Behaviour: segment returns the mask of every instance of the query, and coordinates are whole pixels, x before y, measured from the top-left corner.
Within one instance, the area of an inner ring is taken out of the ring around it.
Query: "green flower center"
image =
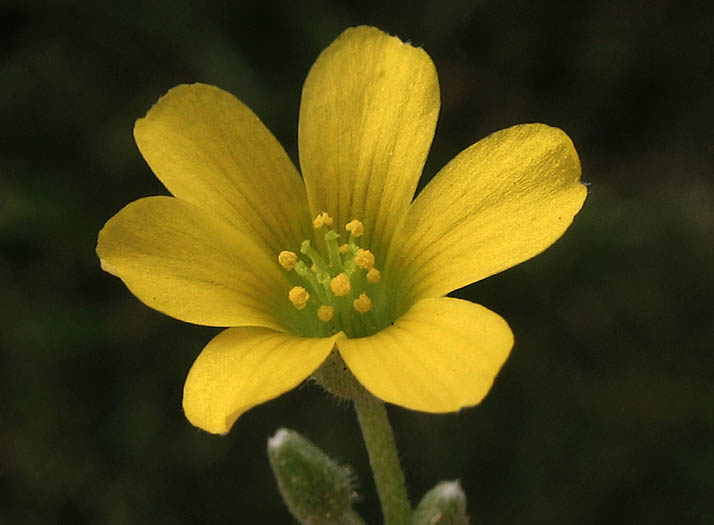
[[[289,274],[290,281],[295,285],[286,293],[294,322],[290,323],[301,336],[327,336],[342,331],[349,337],[363,337],[376,332],[385,325],[385,309],[380,271],[375,267],[375,256],[371,251],[361,248],[358,240],[364,233],[364,225],[358,220],[352,220],[344,227],[349,233],[348,241],[340,244],[340,234],[330,228],[324,235],[324,256],[306,239],[301,244],[299,254],[291,251],[282,251],[278,256],[278,262]],[[313,220],[313,225],[319,232],[332,225],[333,219],[324,211]]]

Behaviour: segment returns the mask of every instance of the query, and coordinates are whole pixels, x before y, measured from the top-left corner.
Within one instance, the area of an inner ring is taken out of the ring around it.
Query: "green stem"
[[[396,446],[392,429],[388,419],[385,406],[382,402],[371,396],[364,395],[355,399],[354,403],[358,419],[367,450],[378,494],[381,502],[385,525],[408,525],[410,518],[411,510],[406,490],[405,480],[398,457]]]

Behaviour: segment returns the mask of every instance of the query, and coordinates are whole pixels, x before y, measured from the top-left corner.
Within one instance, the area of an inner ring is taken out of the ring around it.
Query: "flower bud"
[[[356,495],[352,487],[353,476],[349,468],[338,464],[311,442],[292,430],[281,428],[268,441],[267,449],[269,460],[281,494],[289,510],[300,523],[306,524],[323,525],[345,523],[352,523],[354,514],[352,503]]]
[[[440,482],[424,496],[412,516],[411,525],[468,525],[469,521],[466,512],[466,497],[458,481]]]

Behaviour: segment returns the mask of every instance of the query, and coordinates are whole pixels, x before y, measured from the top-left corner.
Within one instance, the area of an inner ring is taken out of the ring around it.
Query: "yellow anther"
[[[313,264],[310,269],[313,272],[317,272],[318,269],[316,265],[314,264]]]
[[[315,229],[321,229],[324,225],[329,226],[333,223],[333,219],[325,212],[318,214],[313,221],[313,225]]]
[[[320,305],[317,310],[317,316],[321,321],[325,322],[329,322],[332,318],[334,314],[334,307],[326,305]]]
[[[330,281],[330,287],[335,296],[345,296],[350,292],[351,288],[351,284],[348,276],[344,273],[340,273]]]
[[[345,229],[351,233],[355,238],[360,237],[364,234],[364,226],[362,222],[358,220],[354,219],[345,225]]]
[[[366,275],[367,281],[373,284],[374,284],[378,283],[381,279],[381,274],[379,270],[373,267],[371,268],[370,268]]]
[[[282,251],[278,256],[278,260],[280,265],[285,269],[289,271],[294,268],[298,260],[297,254],[291,251]]]
[[[358,298],[353,301],[354,309],[360,313],[365,313],[371,310],[372,306],[372,302],[370,298],[363,292]]]
[[[354,257],[354,261],[357,266],[365,270],[369,270],[374,266],[375,258],[374,254],[370,250],[359,249]]]
[[[302,310],[306,305],[310,297],[310,295],[305,288],[298,286],[294,286],[289,292],[288,297],[290,301],[297,310]]]
[[[340,246],[339,245],[338,251],[339,249],[340,254],[345,255],[349,250],[349,245],[346,243],[345,243]]]

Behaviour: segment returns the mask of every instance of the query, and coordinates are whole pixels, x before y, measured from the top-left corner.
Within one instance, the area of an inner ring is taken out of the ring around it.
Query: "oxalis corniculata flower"
[[[163,96],[135,126],[134,135],[141,154],[172,196],[145,197],[126,206],[100,232],[97,250],[103,269],[121,278],[133,294],[149,306],[178,319],[202,325],[228,327],[207,344],[191,368],[185,384],[183,406],[189,422],[212,433],[226,433],[243,412],[294,387],[317,371],[334,349],[364,388],[383,401],[426,412],[449,412],[481,402],[513,346],[513,335],[503,318],[479,305],[444,295],[513,266],[543,251],[563,234],[584,202],[586,191],[580,180],[580,163],[572,142],[563,131],[541,124],[516,125],[486,137],[457,155],[413,198],[436,127],[440,98],[436,69],[427,53],[369,26],[347,29],[320,55],[307,76],[302,92],[298,140],[301,177],[281,146],[253,112],[231,94],[204,84],[179,85]]]

